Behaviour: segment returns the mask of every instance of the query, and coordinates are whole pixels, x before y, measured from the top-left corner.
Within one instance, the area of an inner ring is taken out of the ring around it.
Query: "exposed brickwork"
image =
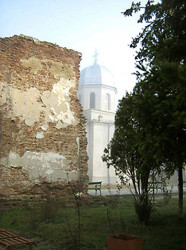
[[[41,42],[32,38],[21,36],[14,36],[9,38],[0,38],[0,56],[1,60],[0,75],[0,143],[1,174],[0,193],[4,195],[15,195],[24,194],[28,195],[42,193],[44,190],[54,188],[57,193],[66,191],[67,178],[64,173],[68,173],[70,180],[75,182],[80,179],[83,180],[85,192],[88,179],[87,174],[87,154],[86,150],[87,142],[85,130],[85,121],[83,116],[81,107],[76,96],[79,77],[79,66],[81,54],[75,51],[66,49],[50,43],[45,42]]]

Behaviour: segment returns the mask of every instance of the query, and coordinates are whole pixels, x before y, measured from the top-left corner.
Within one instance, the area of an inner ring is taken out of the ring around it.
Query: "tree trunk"
[[[183,177],[182,164],[180,164],[178,170],[178,187],[179,197],[178,206],[178,210],[180,217],[183,217]]]

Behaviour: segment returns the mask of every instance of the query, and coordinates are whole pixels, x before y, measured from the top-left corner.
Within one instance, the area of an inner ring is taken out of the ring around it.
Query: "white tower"
[[[95,53],[95,59],[94,64],[86,68],[81,71],[80,76],[78,92],[78,97],[83,107],[84,112],[87,122],[86,126],[87,130],[88,147],[87,148],[89,160],[88,163],[88,173],[90,181],[103,181],[104,184],[108,184],[112,183],[115,184],[117,179],[114,169],[112,168],[107,169],[106,165],[101,159],[104,150],[107,145],[111,139],[113,135],[114,131],[115,106],[116,93],[117,91],[114,85],[114,81],[112,73],[105,67],[98,64],[97,61],[97,53]]]

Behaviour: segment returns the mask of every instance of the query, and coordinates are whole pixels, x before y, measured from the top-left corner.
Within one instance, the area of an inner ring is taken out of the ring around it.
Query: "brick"
[[[46,42],[41,42],[33,38],[20,35],[7,38],[0,38],[0,56],[1,60],[0,77],[0,145],[1,149],[0,156],[1,179],[0,188],[0,195],[21,197],[46,192],[53,192],[54,186],[56,194],[68,193],[67,176],[67,172],[70,179],[74,183],[81,182],[81,187],[83,192],[87,192],[87,184],[88,180],[87,171],[87,143],[85,127],[85,120],[82,113],[82,108],[77,99],[77,91],[79,76],[79,65],[81,58],[81,54],[75,51],[60,47],[54,44]]]

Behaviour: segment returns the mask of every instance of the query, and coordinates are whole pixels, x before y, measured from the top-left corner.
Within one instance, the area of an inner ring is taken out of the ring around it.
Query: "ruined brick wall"
[[[75,51],[66,49],[50,43],[40,41],[29,37],[21,36],[14,36],[9,38],[0,38],[0,59],[1,63],[0,72],[0,179],[0,194],[8,196],[40,194],[51,190],[55,193],[61,193],[66,192],[67,182],[67,174],[70,181],[75,182],[80,179],[86,185],[88,180],[87,173],[87,154],[86,149],[87,143],[85,129],[85,122],[80,105],[76,97],[79,77],[79,66],[81,54]]]

